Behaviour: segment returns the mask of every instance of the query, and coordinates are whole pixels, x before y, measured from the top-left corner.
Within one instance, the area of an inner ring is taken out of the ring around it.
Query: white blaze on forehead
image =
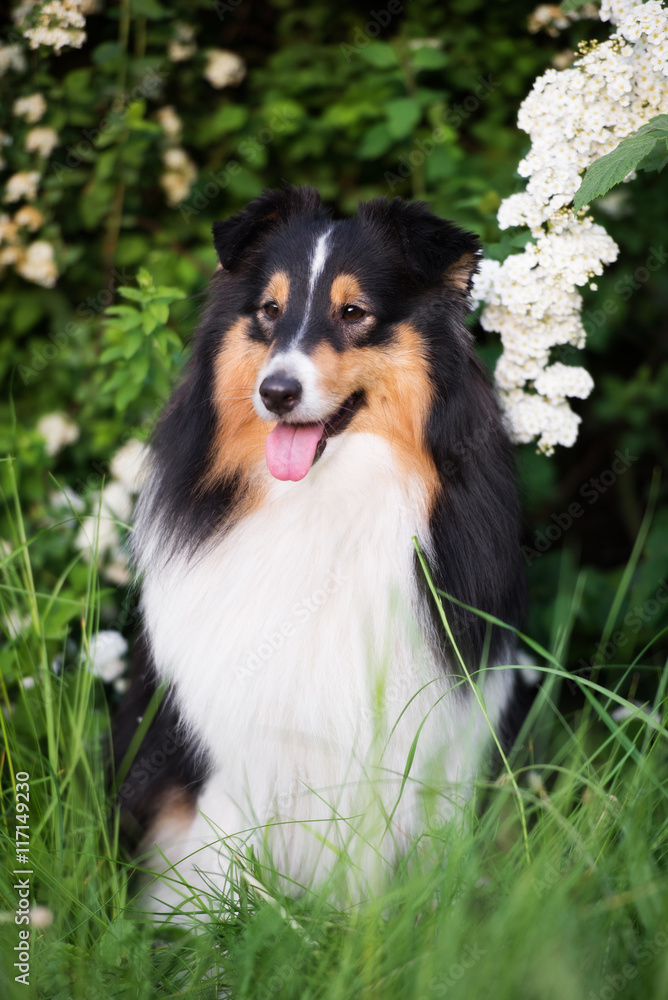
[[[310,316],[314,290],[318,279],[322,273],[330,250],[329,239],[333,226],[331,226],[318,237],[310,257],[309,276],[307,298],[304,308],[303,318],[294,339],[294,343],[298,342],[305,330]]]
[[[311,267],[309,277],[309,294],[311,294],[318,278],[322,272],[328,255],[328,239],[333,227],[331,227],[318,237],[311,259]]]

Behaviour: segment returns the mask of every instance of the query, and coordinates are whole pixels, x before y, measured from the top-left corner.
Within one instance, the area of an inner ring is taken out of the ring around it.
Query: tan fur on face
[[[289,296],[290,286],[289,276],[284,271],[278,271],[272,275],[266,287],[261,301],[266,302],[272,300],[276,302],[282,313],[286,309]]]
[[[239,318],[228,331],[215,361],[213,399],[218,421],[217,431],[212,450],[211,462],[204,486],[209,486],[236,473],[248,476],[263,458],[266,440],[272,425],[260,419],[252,405],[252,395],[255,378],[267,359],[269,347],[248,337],[249,319]]]
[[[348,304],[362,304],[363,297],[360,285],[356,278],[350,274],[340,274],[333,280],[330,291],[330,297],[333,313],[339,313],[343,307]]]
[[[321,344],[310,355],[320,374],[319,381],[323,393],[341,403],[356,390],[365,389],[366,403],[354,417],[349,429],[343,433],[368,432],[387,438],[408,474],[417,474],[422,478],[425,492],[432,500],[439,488],[438,474],[425,444],[424,429],[433,396],[427,362],[418,332],[408,323],[397,325],[395,341],[382,347],[364,347],[339,353],[327,344]]]

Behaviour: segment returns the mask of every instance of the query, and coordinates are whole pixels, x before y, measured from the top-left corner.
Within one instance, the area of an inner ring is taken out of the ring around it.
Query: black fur
[[[133,672],[131,684],[116,714],[112,745],[115,773],[121,780],[116,790],[124,842],[130,849],[135,846],[150,823],[166,793],[176,787],[194,802],[207,774],[208,766],[207,758],[200,745],[184,731],[170,693],[165,693],[142,742],[130,762],[126,759],[137,729],[149,707],[158,685],[147,642],[142,635],[135,645],[133,653]],[[123,765],[127,768],[125,775],[119,773]]]
[[[520,519],[512,450],[492,388],[465,325],[466,297],[481,248],[476,237],[433,215],[425,205],[377,199],[361,206],[356,219],[336,222],[311,188],[266,192],[235,217],[213,225],[214,242],[222,267],[212,278],[210,300],[194,342],[194,351],[186,375],[159,421],[152,442],[154,478],[143,515],[161,522],[166,555],[176,547],[196,553],[230,518],[232,508],[247,486],[240,476],[232,476],[208,488],[202,486],[217,425],[212,397],[214,364],[226,331],[238,316],[249,316],[256,339],[264,336],[256,320],[259,291],[277,265],[291,267],[297,275],[313,233],[335,224],[334,250],[325,266],[362,274],[374,297],[375,328],[358,346],[379,345],[392,339],[395,324],[407,319],[423,336],[431,373],[433,400],[425,438],[439,475],[440,491],[430,522],[433,578],[439,589],[512,625],[520,625],[525,612],[525,584],[520,552]],[[206,763],[196,749],[183,746],[166,769],[141,786],[131,772],[126,782],[126,800],[138,824],[143,825],[170,781],[196,792],[205,775]],[[447,613],[458,645],[470,669],[477,669],[485,653],[498,662],[512,646],[506,630],[490,629],[482,618],[446,602]],[[117,761],[126,753],[138,715],[142,715],[156,685],[145,653],[122,711],[128,721],[120,724],[116,738]],[[157,752],[177,727],[177,717],[168,700],[149,731],[139,756]],[[326,337],[336,350],[355,350],[322,322],[305,332],[304,348]],[[276,343],[289,342],[300,316],[288,309],[274,330]],[[416,572],[424,587],[423,573],[416,561]],[[424,588],[436,622],[439,618]]]

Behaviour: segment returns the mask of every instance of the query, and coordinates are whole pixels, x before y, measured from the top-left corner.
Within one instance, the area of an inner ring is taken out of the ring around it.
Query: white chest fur
[[[348,434],[329,442],[325,454],[301,483],[272,481],[266,502],[193,560],[179,555],[164,563],[154,557],[150,529],[140,525],[139,563],[144,572],[143,607],[157,670],[175,685],[182,714],[210,752],[214,768],[199,803],[201,812],[183,844],[169,853],[172,860],[220,837],[255,830],[250,838],[270,848],[276,866],[302,885],[331,871],[341,848],[365,871],[355,896],[377,883],[373,870],[390,863],[415,832],[452,811],[452,797],[464,793],[484,745],[486,725],[466,691],[448,676],[436,652],[428,615],[420,603],[415,580],[413,534],[428,546],[426,514],[418,485],[407,480],[394,461],[390,445],[373,435]],[[486,683],[486,699],[492,722],[496,722],[508,692],[505,672],[495,672]],[[402,779],[417,730],[421,730],[408,781]]]

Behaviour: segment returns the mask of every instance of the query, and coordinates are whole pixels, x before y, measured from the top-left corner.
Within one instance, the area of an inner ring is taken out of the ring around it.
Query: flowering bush
[[[587,398],[594,383],[585,369],[550,361],[554,345],[585,346],[585,331],[581,318],[582,299],[575,288],[586,284],[618,256],[618,247],[600,224],[595,223],[584,207],[575,217],[569,207],[580,184],[583,170],[656,115],[668,111],[668,14],[659,0],[603,0],[600,16],[618,26],[607,42],[585,46],[571,68],[545,72],[520,107],[517,125],[530,135],[532,147],[517,169],[528,181],[526,191],[505,198],[498,212],[499,227],[528,226],[531,237],[523,252],[503,261],[484,261],[475,284],[475,297],[487,305],[480,320],[485,328],[500,333],[505,350],[496,367],[496,379],[515,439],[523,443],[538,437],[538,448],[551,455],[556,444],[573,445],[580,420],[568,405],[568,397]]]
[[[578,423],[568,401],[584,416],[573,450],[557,449],[549,462],[530,445],[518,449],[529,530],[544,531],[544,521],[620,454],[634,457],[617,487],[592,491],[598,504],[571,528],[567,541],[582,540],[584,561],[601,568],[595,595],[585,597],[584,657],[588,634],[600,634],[603,602],[642,518],[653,466],[664,460],[668,380],[656,317],[665,311],[666,281],[661,218],[668,210],[668,197],[655,175],[643,174],[646,185],[624,185],[574,219],[569,206],[585,167],[661,108],[649,69],[641,109],[631,92],[613,89],[627,63],[636,67],[651,31],[612,49],[594,4],[540,5],[529,15],[523,0],[460,0],[453,6],[416,1],[359,15],[329,0],[301,7],[258,0],[198,5],[182,0],[136,0],[119,6],[76,0],[61,2],[15,2],[0,44],[0,372],[9,389],[0,401],[0,452],[13,455],[36,581],[43,594],[62,587],[52,615],[54,642],[66,628],[77,630],[92,550],[101,557],[101,627],[131,634],[136,624],[124,540],[135,491],[117,472],[116,454],[140,449],[179,369],[207,279],[215,266],[210,223],[237,210],[260,191],[285,181],[313,184],[343,213],[353,213],[359,199],[398,195],[427,200],[436,212],[478,232],[490,253],[477,289],[487,296],[482,328],[476,330],[484,361],[495,366],[503,399],[516,399],[523,440],[545,433],[541,447],[572,440]],[[530,565],[533,589],[546,598],[534,604],[533,633],[541,637],[543,611],[553,600],[559,546]],[[0,516],[0,538],[17,557],[21,549],[11,507]],[[587,365],[574,366],[584,329],[587,333]],[[12,492],[8,464],[0,462],[0,487]],[[533,145],[516,125],[518,107],[539,78],[519,117]],[[517,191],[517,162],[528,181],[527,191]],[[661,552],[660,523],[647,544]],[[637,583],[649,592],[653,569]],[[651,36],[655,57],[662,39]]]

